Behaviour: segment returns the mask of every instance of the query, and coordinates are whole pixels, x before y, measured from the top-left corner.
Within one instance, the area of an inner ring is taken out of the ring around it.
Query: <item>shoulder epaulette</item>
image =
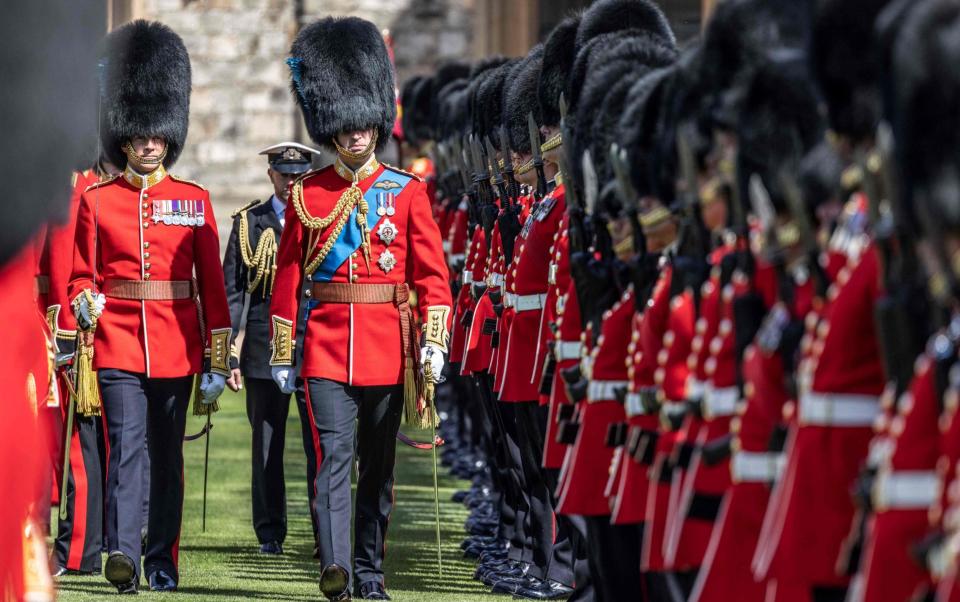
[[[85,188],[84,192],[86,192],[96,188],[110,183],[119,178],[121,174],[115,174],[104,179],[98,182],[91,184]]]
[[[235,217],[244,212],[262,203],[262,200],[257,199],[245,205],[234,211],[231,215],[231,217]]]
[[[197,182],[180,177],[173,174],[169,174],[172,179],[178,182],[194,185],[202,190],[206,190],[206,188]]]
[[[294,184],[302,182],[313,176],[317,175],[322,172],[328,169],[332,168],[332,164],[322,168],[316,169],[312,169],[302,174],[294,180]]]
[[[410,177],[420,182],[423,182],[423,178],[413,173],[399,168],[385,163],[382,164],[388,169],[402,174]]]

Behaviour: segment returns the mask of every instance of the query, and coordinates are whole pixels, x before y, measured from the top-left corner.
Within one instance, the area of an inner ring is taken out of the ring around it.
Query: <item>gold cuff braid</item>
[[[447,327],[447,319],[450,312],[450,307],[446,306],[431,306],[427,308],[427,318],[424,325],[425,344],[431,345],[446,353],[449,337],[449,333]]]
[[[293,322],[276,316],[272,316],[273,328],[273,337],[271,343],[271,347],[272,353],[270,363],[271,366],[280,365],[292,365],[293,361],[293,349],[294,345],[293,326]]]
[[[211,371],[217,373],[228,376],[230,374],[229,363],[230,338],[233,331],[229,328],[211,330]]]

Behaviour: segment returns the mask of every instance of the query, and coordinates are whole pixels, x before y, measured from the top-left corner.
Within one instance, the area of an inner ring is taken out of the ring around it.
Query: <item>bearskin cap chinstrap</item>
[[[571,16],[560,22],[551,33],[544,45],[544,52],[537,93],[542,125],[555,126],[559,124],[561,119],[559,101],[566,85],[567,78],[576,57],[575,41],[580,21],[580,16]]]
[[[183,149],[188,130],[191,83],[191,67],[188,53],[180,36],[167,26],[157,22],[138,20],[117,28],[107,36],[101,66],[102,89],[101,112],[101,142],[104,153],[110,161],[121,168],[126,165],[126,156],[121,148],[125,142],[136,136],[156,136],[164,138],[168,147],[164,164],[167,168],[175,163]]]
[[[374,128],[378,133],[378,150],[389,141],[396,117],[396,105],[393,70],[382,35],[373,23],[356,17],[326,17],[303,28],[293,42],[288,61],[291,73],[291,89],[302,110],[307,130],[315,144],[330,148],[337,133]]]

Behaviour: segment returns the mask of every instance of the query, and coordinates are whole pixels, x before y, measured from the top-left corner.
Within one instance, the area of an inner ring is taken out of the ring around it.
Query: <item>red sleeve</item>
[[[205,216],[204,225],[197,228],[194,237],[194,261],[199,290],[199,295],[205,321],[207,341],[208,347],[212,341],[212,331],[231,330],[231,324],[226,296],[224,278],[220,256],[220,247],[217,227],[209,194],[205,192],[203,200]]]
[[[96,264],[97,260],[96,254],[95,227],[93,211],[87,193],[81,194],[76,220],[75,242],[70,280],[66,291],[68,304],[85,289],[97,290],[94,281],[94,275],[98,272]]]
[[[275,330],[276,320],[282,320],[291,326],[295,324],[299,301],[299,290],[303,276],[302,248],[303,244],[303,226],[292,202],[292,194],[289,197],[285,214],[285,225],[282,231],[276,259],[277,267],[270,307],[271,319],[271,341],[277,334]],[[272,360],[271,365],[283,365],[289,362]]]
[[[449,331],[451,316],[450,308],[452,304],[449,282],[449,275],[442,246],[442,240],[439,228],[433,217],[430,201],[426,192],[426,187],[421,181],[414,181],[409,185],[415,188],[411,191],[410,214],[408,221],[409,235],[407,274],[417,293],[421,320],[427,321],[428,309],[432,307],[447,307],[446,327]]]
[[[48,308],[60,307],[57,313],[56,336],[62,334],[68,337],[76,332],[76,321],[70,306],[70,298],[67,292],[73,266],[77,224],[77,216],[81,196],[87,184],[87,179],[79,174],[71,196],[67,223],[53,229],[48,233],[48,247],[47,252],[49,264],[50,291],[48,297]]]

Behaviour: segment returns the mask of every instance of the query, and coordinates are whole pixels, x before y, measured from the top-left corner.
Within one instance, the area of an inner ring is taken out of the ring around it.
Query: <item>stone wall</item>
[[[224,240],[229,226],[229,214],[240,205],[272,193],[265,174],[267,161],[256,153],[268,145],[289,139],[309,143],[288,87],[288,73],[284,60],[298,28],[298,5],[302,7],[301,24],[326,15],[358,15],[371,20],[393,35],[399,83],[412,74],[429,72],[445,59],[465,57],[469,54],[472,0],[221,0],[134,0],[130,17],[163,20],[183,37],[192,59],[193,85],[190,129],[186,147],[173,172],[199,182],[210,189]]]

